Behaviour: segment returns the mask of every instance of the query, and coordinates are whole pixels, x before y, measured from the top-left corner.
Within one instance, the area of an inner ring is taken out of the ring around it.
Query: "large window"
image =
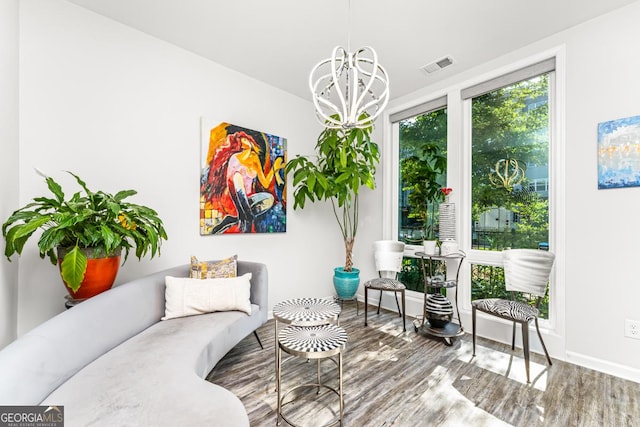
[[[470,299],[506,296],[501,265],[501,251],[508,248],[528,248],[557,251],[557,233],[555,229],[557,210],[551,203],[559,200],[553,165],[559,160],[551,157],[561,154],[553,140],[557,133],[555,122],[555,58],[550,58],[462,89],[454,87],[443,97],[390,115],[393,142],[398,151],[389,167],[395,169],[388,176],[393,179],[385,204],[386,218],[392,218],[385,233],[417,248],[427,235],[438,237],[438,200],[434,202],[429,198],[426,182],[436,182],[435,188],[452,187],[456,213],[459,245],[467,254],[459,288],[463,310],[470,309]],[[420,264],[407,256],[401,278],[410,290],[423,291]],[[541,306],[544,317],[554,318],[554,292],[552,288]]]
[[[400,122],[400,170],[398,211],[399,225],[399,239],[409,244],[422,244],[422,241],[430,237],[437,237],[438,213],[438,201],[440,193],[440,188],[446,186],[446,173],[447,159],[446,154],[447,118],[446,109],[442,108]]]
[[[508,248],[534,248],[545,247],[548,243],[548,200],[549,156],[548,73],[472,98],[472,249],[502,250]]]
[[[438,209],[441,195],[440,188],[446,187],[447,153],[447,121],[446,98],[442,98],[420,106],[421,111],[417,114],[415,109],[400,116],[395,117],[399,131],[398,200],[397,204],[398,232],[398,239],[409,245],[422,245],[422,240],[438,238]],[[420,266],[416,258],[405,258],[403,268],[400,277],[410,290],[423,292],[423,281]]]
[[[549,197],[553,182],[549,179],[550,149],[550,102],[553,92],[550,85],[555,61],[549,60],[462,91],[463,97],[471,103],[471,158],[469,175],[471,179],[471,205],[470,250],[499,251],[510,248],[532,248],[542,250],[550,250]],[[471,299],[507,296],[502,269],[494,265],[484,265],[471,259]],[[543,317],[548,317],[548,296],[543,301]]]

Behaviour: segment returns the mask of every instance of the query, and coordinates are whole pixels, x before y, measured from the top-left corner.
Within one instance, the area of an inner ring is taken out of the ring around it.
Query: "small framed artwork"
[[[203,118],[201,124],[201,140],[202,150],[200,178],[200,235],[212,235],[242,233],[277,233],[286,231],[286,177],[285,173],[286,151],[286,142],[285,138],[227,123]]]
[[[598,189],[606,189],[640,186],[640,116],[635,116],[604,122],[598,124]]]

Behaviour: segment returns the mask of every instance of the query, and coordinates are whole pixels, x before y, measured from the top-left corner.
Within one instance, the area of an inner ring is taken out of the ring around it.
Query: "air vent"
[[[423,70],[428,74],[430,74],[440,70],[453,64],[453,58],[450,56],[446,56],[421,67],[422,71]]]

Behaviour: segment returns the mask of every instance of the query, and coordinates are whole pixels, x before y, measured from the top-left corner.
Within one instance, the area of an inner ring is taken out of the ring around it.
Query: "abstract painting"
[[[285,138],[223,122],[203,118],[201,123],[202,145],[202,160],[200,182],[200,235],[213,235],[237,233],[273,233],[286,231],[286,177],[284,169],[286,160],[286,142]]]
[[[604,122],[598,124],[598,189],[605,189],[640,186],[640,116],[636,116]]]

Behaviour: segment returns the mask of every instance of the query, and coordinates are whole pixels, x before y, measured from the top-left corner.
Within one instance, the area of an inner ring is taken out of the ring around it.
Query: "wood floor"
[[[555,360],[553,366],[548,367],[543,356],[532,355],[531,374],[532,384],[526,385],[522,351],[518,349],[512,353],[509,346],[479,339],[476,357],[471,357],[471,337],[467,335],[455,340],[452,346],[445,346],[442,340],[416,333],[411,322],[407,319],[407,332],[402,332],[402,319],[395,313],[369,311],[369,326],[365,328],[362,303],[357,317],[354,303],[346,303],[339,323],[348,333],[349,339],[344,356],[344,395],[345,403],[344,426],[388,426],[595,426],[599,427],[640,426],[640,384]],[[240,398],[247,409],[252,426],[275,426],[276,420],[274,321],[270,321],[257,331],[265,348],[261,350],[254,336],[250,335],[224,357],[210,373],[207,380],[227,388]],[[315,389],[291,394],[288,398],[300,399],[286,406],[285,412],[291,420],[302,426],[322,426],[335,417],[338,410],[337,396],[324,388],[318,396]],[[294,357],[283,364],[283,390],[304,382],[315,382],[316,364]],[[337,368],[330,360],[321,364],[323,383],[337,387]]]

